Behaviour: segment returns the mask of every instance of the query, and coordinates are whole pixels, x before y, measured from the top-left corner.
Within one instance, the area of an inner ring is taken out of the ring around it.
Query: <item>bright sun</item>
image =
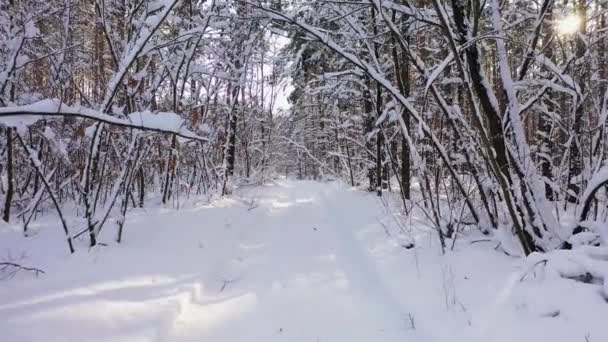
[[[559,34],[566,35],[573,34],[577,32],[580,28],[581,23],[581,19],[578,15],[571,14],[557,21],[557,29]]]

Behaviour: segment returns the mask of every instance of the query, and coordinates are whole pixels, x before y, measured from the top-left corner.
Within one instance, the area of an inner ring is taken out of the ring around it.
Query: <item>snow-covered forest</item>
[[[480,341],[608,341],[608,157],[608,0],[0,0],[0,340],[7,341]]]

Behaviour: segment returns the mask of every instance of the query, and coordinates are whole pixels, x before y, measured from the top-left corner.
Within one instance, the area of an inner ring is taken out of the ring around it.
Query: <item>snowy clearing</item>
[[[3,225],[0,231],[0,247],[5,255],[18,256],[26,252],[20,263],[41,268],[47,273],[37,276],[23,271],[0,282],[0,327],[2,341],[227,341],[417,341],[521,341],[608,341],[605,319],[608,315],[608,304],[600,297],[601,286],[564,279],[545,279],[540,272],[524,273],[525,259],[510,257],[494,249],[495,243],[480,235],[462,238],[454,250],[441,257],[435,233],[418,224],[403,234],[395,225],[380,220],[388,215],[376,195],[351,189],[337,183],[279,180],[266,186],[241,188],[233,195],[208,204],[195,203],[179,210],[161,208],[137,209],[127,218],[129,224],[122,245],[114,243],[115,228],[108,225],[99,237],[104,244],[88,250],[82,245],[73,256],[61,247],[63,236],[54,222],[37,221],[37,235],[23,239],[19,227]],[[405,249],[402,242],[415,238],[416,248]]]

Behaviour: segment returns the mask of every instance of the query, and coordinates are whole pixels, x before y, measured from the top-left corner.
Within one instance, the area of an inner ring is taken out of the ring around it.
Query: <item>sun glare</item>
[[[557,21],[557,29],[559,34],[566,35],[573,34],[577,32],[580,28],[581,23],[581,19],[578,15],[571,14]]]

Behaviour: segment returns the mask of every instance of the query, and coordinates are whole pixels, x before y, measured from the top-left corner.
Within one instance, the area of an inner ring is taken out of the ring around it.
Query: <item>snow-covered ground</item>
[[[44,269],[46,273],[37,278],[25,272],[0,282],[0,341],[17,341],[130,341],[216,341],[363,342],[376,341],[447,342],[608,341],[608,305],[600,294],[600,286],[561,279],[544,279],[540,272],[523,273],[524,261],[493,249],[497,244],[475,237],[462,238],[454,250],[441,255],[435,234],[420,224],[403,231],[392,221],[376,196],[333,183],[280,180],[265,186],[242,188],[233,196],[210,203],[194,203],[179,210],[158,208],[134,211],[128,216],[123,244],[113,243],[114,231],[108,225],[100,239],[108,245],[88,250],[82,243],[76,254],[69,256],[59,227],[43,223],[35,236],[23,239],[17,227],[0,227],[0,249],[2,257],[26,255],[19,262]],[[407,249],[402,246],[409,239],[416,239],[416,248]]]

